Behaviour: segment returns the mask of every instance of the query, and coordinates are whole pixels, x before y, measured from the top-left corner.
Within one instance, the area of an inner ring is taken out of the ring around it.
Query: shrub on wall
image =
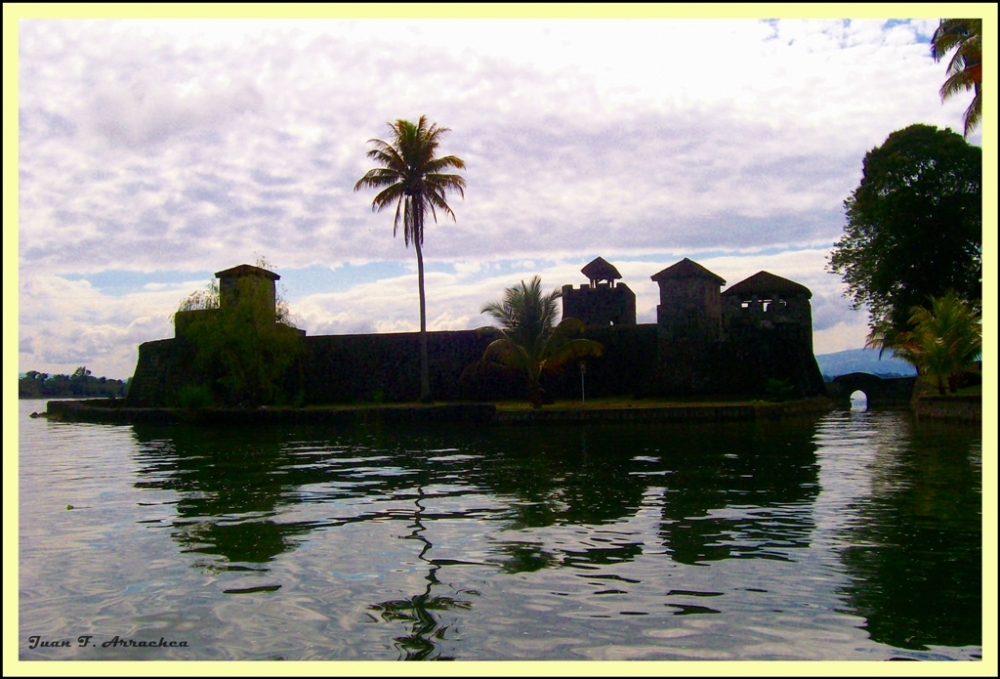
[[[301,348],[301,333],[285,321],[288,316],[276,313],[268,290],[249,276],[236,282],[239,288],[235,303],[215,306],[211,313],[201,314],[191,320],[185,330],[185,340],[193,349],[194,370],[209,384],[218,400],[229,405],[256,406],[286,399],[280,390],[285,373],[293,364]]]

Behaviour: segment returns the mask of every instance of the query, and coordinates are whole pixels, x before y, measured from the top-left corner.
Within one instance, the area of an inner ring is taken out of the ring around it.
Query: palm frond
[[[933,35],[931,42],[931,55],[937,62],[952,50],[956,50],[947,67],[948,76],[940,90],[940,95],[943,101],[962,91],[974,90],[975,94],[972,102],[964,113],[964,133],[966,137],[981,121],[982,53],[982,19],[942,19]]]
[[[531,367],[533,363],[532,358],[523,347],[515,343],[508,337],[502,337],[492,342],[484,351],[483,360],[493,361],[517,370],[524,370]]]
[[[558,370],[570,361],[580,358],[597,357],[603,355],[603,345],[593,340],[580,338],[566,341],[555,346],[544,359],[544,372],[550,372]]]
[[[542,291],[540,278],[536,275],[528,282],[506,288],[502,299],[487,303],[481,310],[502,325],[499,331],[504,336],[489,345],[484,356],[523,372],[527,379],[529,388],[529,399],[534,407],[541,407],[541,390],[539,379],[542,374],[555,372],[569,361],[580,357],[601,355],[603,347],[600,343],[574,336],[583,332],[585,326],[579,319],[567,318],[556,324],[558,309],[557,302],[562,292],[557,289],[546,295]]]
[[[376,139],[368,140],[372,147],[366,156],[380,166],[369,171],[354,185],[355,192],[365,187],[382,190],[372,202],[372,211],[379,211],[395,203],[396,209],[393,225],[393,235],[397,235],[401,220],[403,225],[404,243],[407,247],[413,242],[422,246],[425,217],[428,211],[436,223],[438,209],[455,219],[455,215],[445,199],[446,191],[455,190],[464,198],[465,180],[458,174],[442,174],[441,170],[452,168],[461,169],[465,167],[464,160],[452,155],[434,158],[440,137],[450,129],[427,123],[426,116],[421,116],[416,123],[401,119],[387,123],[392,133],[391,141]]]
[[[982,101],[980,89],[977,87],[975,96],[964,114],[965,121],[964,124],[964,136],[967,137],[972,130],[981,123],[982,111]]]
[[[880,343],[883,348],[891,348],[896,356],[914,365],[920,374],[935,378],[939,391],[943,392],[945,382],[953,380],[970,366],[982,353],[982,318],[975,310],[976,306],[961,299],[951,291],[942,296],[929,298],[929,307],[913,306],[909,319],[910,329],[889,338],[885,332],[878,333],[875,329],[865,345]]]

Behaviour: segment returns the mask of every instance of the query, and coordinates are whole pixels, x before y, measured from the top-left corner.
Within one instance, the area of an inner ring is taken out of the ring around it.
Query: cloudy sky
[[[763,269],[801,283],[812,289],[816,354],[862,347],[867,315],[851,309],[838,276],[825,272],[826,258],[844,228],[843,202],[860,180],[863,155],[896,130],[917,122],[961,130],[966,96],[943,104],[938,95],[946,65],[931,60],[928,43],[938,19],[783,20],[646,18],[525,20],[521,19],[97,20],[22,19],[19,26],[18,144],[19,369],[66,373],[83,364],[99,376],[130,377],[142,342],[174,336],[170,316],[186,295],[209,284],[214,272],[264,257],[273,264],[298,325],[311,335],[416,330],[418,308],[414,251],[392,236],[392,212],[371,213],[372,191],[353,192],[354,183],[372,166],[365,155],[369,138],[389,138],[388,121],[423,116],[449,129],[438,151],[465,159],[466,196],[450,199],[457,218],[427,225],[425,241],[429,329],[473,329],[490,322],[479,310],[508,286],[539,273],[546,289],[585,282],[579,269],[598,255],[614,263],[638,298],[638,322],[655,322],[658,289],[649,276],[687,256],[726,279],[727,287]]]

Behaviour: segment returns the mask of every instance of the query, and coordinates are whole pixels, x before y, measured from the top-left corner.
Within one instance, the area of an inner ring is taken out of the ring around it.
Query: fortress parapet
[[[725,317],[728,325],[746,323],[774,326],[785,324],[795,324],[805,326],[811,331],[811,291],[802,285],[765,271],[761,271],[726,290],[722,295]]]
[[[597,257],[580,271],[589,279],[589,283],[581,284],[575,290],[572,285],[563,285],[562,292],[563,318],[577,318],[587,326],[636,325],[636,295],[625,283],[617,283],[622,277],[616,268],[601,257]]]

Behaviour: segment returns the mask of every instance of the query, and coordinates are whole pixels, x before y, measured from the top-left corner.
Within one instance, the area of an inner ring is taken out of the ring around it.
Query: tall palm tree
[[[381,166],[368,171],[354,186],[355,192],[365,187],[381,190],[373,199],[372,208],[376,213],[395,203],[394,238],[397,233],[401,215],[403,220],[404,242],[407,247],[413,242],[417,258],[420,316],[421,402],[431,402],[426,326],[426,307],[422,248],[424,236],[424,222],[428,209],[436,222],[438,208],[455,220],[455,216],[445,199],[446,190],[456,190],[464,197],[465,180],[460,175],[444,173],[450,169],[465,169],[464,160],[452,155],[435,158],[440,136],[450,130],[431,123],[429,127],[425,116],[421,116],[416,124],[402,119],[388,124],[393,133],[391,142],[375,139],[368,140],[373,147],[366,155]]]
[[[974,90],[974,98],[965,113],[964,132],[966,137],[981,121],[982,48],[981,41],[982,19],[943,19],[933,34],[931,44],[931,54],[935,61],[939,61],[954,48],[955,52],[946,70],[949,75],[940,89],[942,101],[962,91]]]
[[[536,274],[528,284],[506,288],[503,299],[486,304],[480,311],[491,316],[501,324],[500,336],[486,348],[483,359],[496,361],[523,373],[527,379],[530,403],[535,409],[542,406],[541,375],[557,370],[570,360],[586,356],[600,356],[604,347],[596,341],[572,337],[585,329],[580,319],[566,318],[556,325],[557,301],[562,295],[558,289],[545,296],[541,291],[541,280]]]

